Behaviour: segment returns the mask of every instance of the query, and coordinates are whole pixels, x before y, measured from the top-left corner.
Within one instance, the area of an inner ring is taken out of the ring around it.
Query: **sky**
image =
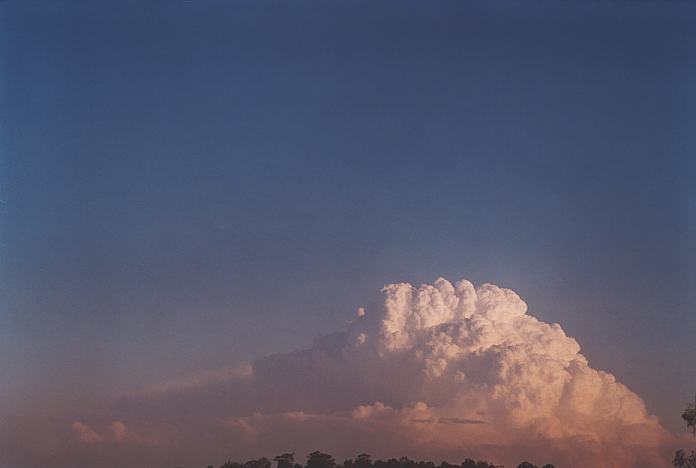
[[[79,421],[112,408],[115,399],[205,372],[313,346],[314,338],[346,329],[360,306],[369,309],[383,285],[395,283],[431,284],[438,278],[496,284],[516,291],[539,321],[560,324],[567,335],[576,339],[592,368],[608,371],[639,397],[669,433],[683,434],[681,412],[696,391],[696,313],[696,136],[696,6],[687,2],[418,2],[412,1],[293,2],[247,1],[186,2],[0,2],[0,417],[12,422],[0,428],[0,444],[27,447],[20,430],[42,421]]]

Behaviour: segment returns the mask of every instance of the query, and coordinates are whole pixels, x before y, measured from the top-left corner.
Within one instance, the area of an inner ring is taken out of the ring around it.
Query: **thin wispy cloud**
[[[205,370],[182,376],[178,378],[167,380],[150,385],[142,390],[142,394],[156,394],[181,391],[206,386],[217,383],[248,379],[252,376],[253,368],[251,364],[247,363],[241,363],[228,367]]]

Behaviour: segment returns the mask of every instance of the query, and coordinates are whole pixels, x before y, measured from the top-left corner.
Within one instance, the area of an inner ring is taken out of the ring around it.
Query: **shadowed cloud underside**
[[[655,417],[648,414],[642,400],[608,373],[590,368],[576,340],[566,335],[560,325],[543,323],[527,313],[527,305],[514,291],[486,283],[476,288],[466,279],[453,284],[440,277],[434,284],[417,287],[404,283],[385,286],[372,306],[361,309],[347,330],[317,339],[311,348],[268,357],[249,364],[197,374],[191,378],[162,384],[139,394],[122,397],[113,404],[113,422],[104,423],[103,433],[78,420],[71,427],[84,446],[134,444],[155,451],[194,445],[203,453],[217,443],[231,454],[252,456],[292,449],[305,452],[320,447],[342,457],[362,452],[388,456],[404,454],[455,459],[471,455],[509,463],[524,457],[550,459],[562,466],[659,466],[665,463],[663,451],[671,439]]]

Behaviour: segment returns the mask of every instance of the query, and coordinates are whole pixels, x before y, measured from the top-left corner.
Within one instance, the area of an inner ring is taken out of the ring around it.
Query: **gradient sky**
[[[685,2],[268,2],[123,2],[119,5],[84,2],[6,2],[0,3],[0,412],[50,413],[99,404],[114,395],[182,375],[308,345],[315,336],[341,329],[383,284],[400,281],[430,282],[439,276],[494,282],[518,291],[539,319],[560,323],[596,368],[609,370],[642,398],[670,431],[682,432],[680,412],[696,390],[696,138],[696,5]]]

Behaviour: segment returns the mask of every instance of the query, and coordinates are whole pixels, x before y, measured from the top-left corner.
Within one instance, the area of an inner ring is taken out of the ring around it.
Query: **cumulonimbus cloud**
[[[215,447],[239,458],[285,451],[329,450],[339,457],[365,452],[378,456],[418,456],[457,460],[470,455],[508,464],[528,458],[568,467],[607,467],[664,466],[664,448],[671,437],[648,412],[642,400],[608,373],[590,368],[576,340],[566,335],[560,325],[543,323],[527,313],[527,305],[514,291],[486,283],[476,288],[466,279],[452,284],[441,277],[431,285],[392,284],[383,288],[376,306],[360,310],[348,330],[317,339],[312,348],[268,357],[230,371],[197,374],[192,378],[157,386],[154,395],[124,398],[113,406],[114,417],[124,421],[136,435],[139,427],[154,430],[174,446]],[[107,439],[78,422],[72,428],[86,445]],[[128,437],[110,438],[114,443],[128,441]]]

